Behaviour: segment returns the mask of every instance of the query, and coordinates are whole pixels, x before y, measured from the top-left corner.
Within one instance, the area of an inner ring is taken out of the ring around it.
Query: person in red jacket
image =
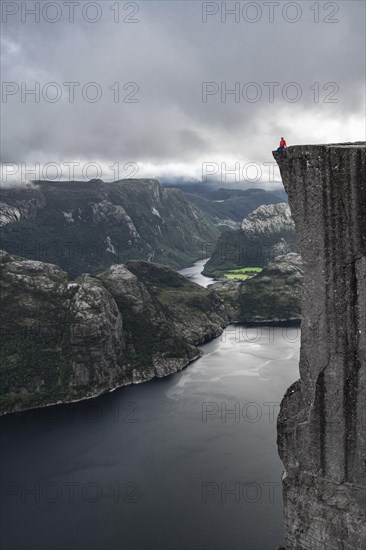
[[[282,153],[285,149],[286,147],[287,149],[287,145],[285,140],[282,136],[281,139],[280,144],[277,150],[277,152],[281,152]]]

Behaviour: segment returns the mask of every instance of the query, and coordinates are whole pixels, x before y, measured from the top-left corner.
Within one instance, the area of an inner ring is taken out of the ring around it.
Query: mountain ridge
[[[54,263],[75,275],[85,272],[97,273],[113,264],[135,259],[154,260],[176,268],[185,267],[201,257],[206,244],[216,241],[219,231],[213,220],[188,201],[182,191],[164,189],[156,179],[139,180],[135,179],[115,182],[107,184],[96,179],[86,182],[54,182],[40,181],[33,187],[26,189],[3,189],[0,194],[0,213],[3,224],[2,231],[2,247],[9,252],[36,260]],[[34,207],[29,206],[33,200]]]

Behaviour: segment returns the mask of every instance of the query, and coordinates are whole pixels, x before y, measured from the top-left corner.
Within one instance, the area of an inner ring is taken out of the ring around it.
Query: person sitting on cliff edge
[[[284,151],[287,147],[287,145],[285,140],[282,136],[280,142],[278,149],[277,147],[277,152],[281,152],[280,153],[284,152]]]

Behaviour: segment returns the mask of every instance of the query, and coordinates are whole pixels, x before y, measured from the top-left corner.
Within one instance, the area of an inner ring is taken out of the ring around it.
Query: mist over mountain
[[[268,191],[276,195],[278,194],[282,196],[286,195],[283,189],[282,183],[280,181],[276,182],[248,181],[242,180],[238,182],[229,180],[224,182],[222,178],[211,177],[208,180],[178,177],[173,177],[159,176],[159,181],[161,185],[167,188],[178,188],[187,193],[199,194],[203,196],[208,196],[212,193],[220,189],[224,189],[230,191],[234,190],[245,191],[251,190]]]

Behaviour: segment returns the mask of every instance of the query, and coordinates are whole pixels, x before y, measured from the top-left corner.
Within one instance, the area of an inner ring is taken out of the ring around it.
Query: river
[[[215,279],[206,276],[201,273],[204,267],[208,260],[208,259],[200,260],[196,261],[193,266],[180,270],[179,272],[192,281],[200,285],[200,286],[207,287],[215,282]]]
[[[2,550],[273,550],[283,542],[281,481],[282,467],[276,448],[276,419],[280,401],[287,387],[298,377],[299,328],[247,328],[231,325],[225,330],[222,336],[201,347],[206,354],[180,373],[144,384],[126,387],[95,399],[63,406],[50,407],[8,416],[2,419],[1,457],[2,461]]]

